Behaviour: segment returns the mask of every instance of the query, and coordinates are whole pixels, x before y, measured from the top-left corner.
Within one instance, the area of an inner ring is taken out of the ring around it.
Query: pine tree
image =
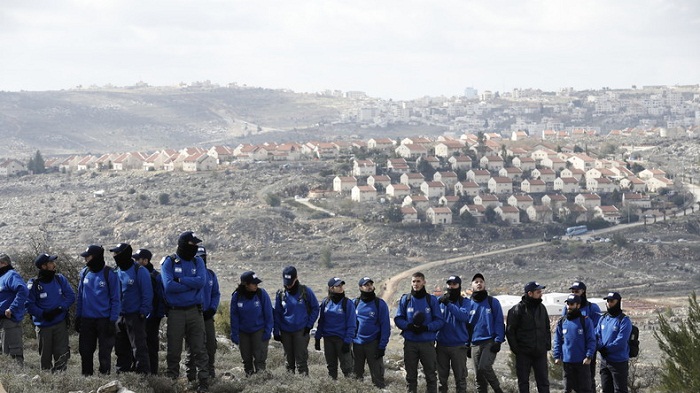
[[[661,377],[661,390],[668,392],[700,392],[700,308],[694,291],[689,297],[688,316],[674,327],[665,315],[659,315],[659,328],[654,332],[660,351],[663,355]]]
[[[36,174],[40,174],[46,172],[45,163],[45,162],[39,150],[37,150],[34,157],[33,162],[33,168],[30,169]]]

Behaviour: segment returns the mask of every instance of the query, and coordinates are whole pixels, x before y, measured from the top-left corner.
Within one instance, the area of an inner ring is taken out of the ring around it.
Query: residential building
[[[352,201],[359,202],[373,202],[377,200],[377,193],[376,189],[372,186],[354,186],[351,190],[351,197]]]
[[[492,177],[488,182],[488,186],[489,192],[497,194],[512,193],[513,191],[513,185],[512,180],[506,177]]]
[[[429,207],[426,212],[426,220],[434,225],[448,224],[452,224],[452,212],[450,208],[444,207]]]

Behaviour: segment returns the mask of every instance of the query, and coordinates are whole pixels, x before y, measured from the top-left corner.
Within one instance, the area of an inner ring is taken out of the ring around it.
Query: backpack
[[[376,326],[380,324],[379,317],[380,305],[379,298],[375,297],[374,299],[374,303],[377,311],[377,317],[375,322]],[[359,297],[354,299],[354,305],[356,310],[361,300]]]
[[[628,341],[629,355],[630,358],[634,358],[638,357],[640,349],[639,346],[640,342],[639,341],[639,330],[636,325],[632,324],[631,333]],[[621,320],[628,315],[621,313],[617,318]],[[610,315],[607,312],[603,315]],[[629,323],[632,323],[631,318]]]
[[[320,306],[320,313],[319,318],[318,325],[319,327],[324,320],[325,311],[325,308],[329,301],[329,297],[326,297],[322,302]],[[341,303],[341,309],[344,313],[346,309],[348,298],[344,297]]]
[[[157,313],[162,302],[165,311],[169,308],[169,306],[164,295],[164,289],[162,286],[162,281],[160,284],[161,288],[160,289],[160,296],[157,295],[156,287],[159,286],[158,278],[161,273],[154,269],[150,273],[153,295],[152,309],[152,313]]]
[[[306,306],[307,311],[307,315],[311,315],[311,306],[307,299],[307,287],[304,285],[300,284],[299,287],[300,292],[301,290],[300,298],[304,303]],[[286,298],[287,294],[287,291],[283,289],[278,289],[276,295],[280,300],[280,302],[284,302]]]
[[[262,290],[259,288],[258,288],[255,295],[257,296],[261,304],[262,304],[263,301],[262,296]],[[239,298],[239,292],[237,288],[232,294],[232,298],[235,294],[237,299]]]
[[[586,319],[587,317],[583,315],[581,315],[580,318],[580,322],[583,330],[584,336],[585,338],[586,332]],[[566,319],[565,315],[564,317],[561,317],[558,322],[558,327],[561,331],[562,328],[564,319]]]
[[[110,266],[105,265],[103,269],[104,279],[106,283],[109,292],[110,289],[109,284],[109,274],[112,269]],[[82,273],[80,282],[81,284],[84,280],[87,274],[88,268],[84,268],[83,273]]]

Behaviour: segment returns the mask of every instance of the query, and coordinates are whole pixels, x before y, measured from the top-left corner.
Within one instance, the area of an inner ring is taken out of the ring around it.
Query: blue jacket
[[[587,305],[580,308],[581,314],[587,317],[592,320],[594,330],[597,325],[602,315],[600,308],[597,304],[587,301]],[[562,312],[562,316],[566,316],[567,312],[567,308],[563,306]]]
[[[467,324],[470,316],[469,312],[471,304],[471,299],[462,298],[460,303],[456,303],[452,302],[446,305],[442,304],[439,305],[443,318],[445,322],[442,328],[437,332],[436,339],[438,345],[450,347],[470,345],[470,339]]]
[[[408,295],[403,295],[400,300],[399,305],[394,318],[395,325],[402,330],[401,334],[406,341],[421,342],[434,342],[436,337],[436,332],[443,327],[444,321],[436,298],[433,295],[427,294],[422,298],[418,298],[414,296],[410,296],[410,300],[407,301]],[[414,317],[418,312],[422,312],[426,316],[423,325],[427,325],[428,331],[418,334],[408,330],[408,326],[413,323]]]
[[[285,290],[278,290],[276,298],[274,312],[274,335],[278,335],[281,331],[288,332],[294,332],[306,328],[312,328],[319,314],[319,304],[317,299],[311,288],[306,287],[306,298],[308,305],[301,299],[302,287],[299,283],[299,289],[295,295],[291,295]]]
[[[629,360],[629,347],[628,343],[632,329],[632,324],[630,319],[625,315],[621,315],[614,317],[606,313],[600,320],[595,330],[597,342],[597,349],[605,348],[607,352],[605,359],[611,362],[624,362]]]
[[[203,261],[199,256],[190,261],[184,260],[177,255],[175,259],[170,256],[166,256],[162,262],[161,271],[161,275],[164,287],[165,300],[170,307],[186,307],[203,304],[203,293],[207,275],[205,266]]]
[[[150,274],[147,269],[134,262],[131,267],[124,271],[119,268],[116,271],[120,281],[122,294],[121,301],[122,301],[121,314],[139,314],[145,316],[149,315],[152,311],[153,299],[153,291]]]
[[[480,302],[472,300],[469,312],[470,313],[469,322],[472,327],[471,343],[474,345],[479,345],[484,342],[490,340],[501,343],[505,342],[505,329],[503,313],[499,300],[495,298],[491,297],[491,307],[489,304],[489,298],[484,299]]]
[[[12,268],[0,276],[0,313],[4,316],[5,310],[9,309],[12,314],[11,320],[15,322],[19,322],[23,320],[26,309],[25,306],[28,294],[28,290],[24,281],[17,271]]]
[[[351,344],[355,335],[356,327],[355,307],[353,301],[345,297],[336,303],[327,298],[321,303],[319,319],[315,336],[316,339],[333,336],[343,339],[343,343]]]
[[[210,269],[206,269],[207,274],[206,281],[203,292],[203,310],[217,310],[220,302],[220,292],[218,279],[215,273]]]
[[[27,286],[29,291],[26,304],[27,311],[32,316],[34,324],[39,327],[49,327],[57,324],[64,320],[70,307],[76,301],[76,296],[74,291],[64,276],[60,274],[56,274],[50,282],[46,283],[34,278],[30,279]],[[43,320],[43,312],[53,310],[60,307],[64,310],[50,321]]]
[[[231,339],[233,343],[239,344],[239,333],[254,333],[263,329],[262,340],[267,341],[270,339],[274,323],[273,318],[273,310],[271,300],[267,292],[263,289],[259,288],[257,293],[250,299],[246,296],[239,293],[239,291],[233,291],[230,306],[230,315]]]
[[[365,344],[373,341],[379,339],[378,348],[385,349],[388,344],[391,331],[389,309],[386,303],[383,299],[378,298],[376,303],[374,299],[369,301],[355,300],[357,306],[355,310],[356,318],[356,333],[353,342],[357,344]]]
[[[553,340],[552,353],[554,359],[559,359],[567,363],[582,363],[585,358],[593,359],[596,351],[596,346],[595,327],[592,322],[591,318],[584,317],[585,328],[581,322],[582,318],[578,317],[570,320],[563,316],[561,322],[557,324]]]
[[[78,292],[76,314],[77,317],[91,318],[109,318],[111,322],[116,322],[119,316],[121,309],[121,288],[119,279],[116,272],[110,268],[108,276],[108,282],[105,281],[104,269],[108,268],[106,265],[102,270],[94,273],[84,266],[80,274],[81,280],[78,285]]]

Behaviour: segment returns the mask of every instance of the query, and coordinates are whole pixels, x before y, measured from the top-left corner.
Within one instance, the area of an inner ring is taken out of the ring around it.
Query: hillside
[[[0,92],[0,136],[4,143],[0,156],[26,157],[38,149],[45,154],[96,153],[139,150],[144,151],[165,148],[178,148],[191,145],[234,144],[239,138],[265,135],[268,140],[282,141],[288,138],[295,139],[294,130],[316,129],[317,125],[339,120],[341,110],[351,104],[346,99],[294,93],[287,91],[256,88],[165,88],[144,87],[128,89],[83,89],[41,92]]]

